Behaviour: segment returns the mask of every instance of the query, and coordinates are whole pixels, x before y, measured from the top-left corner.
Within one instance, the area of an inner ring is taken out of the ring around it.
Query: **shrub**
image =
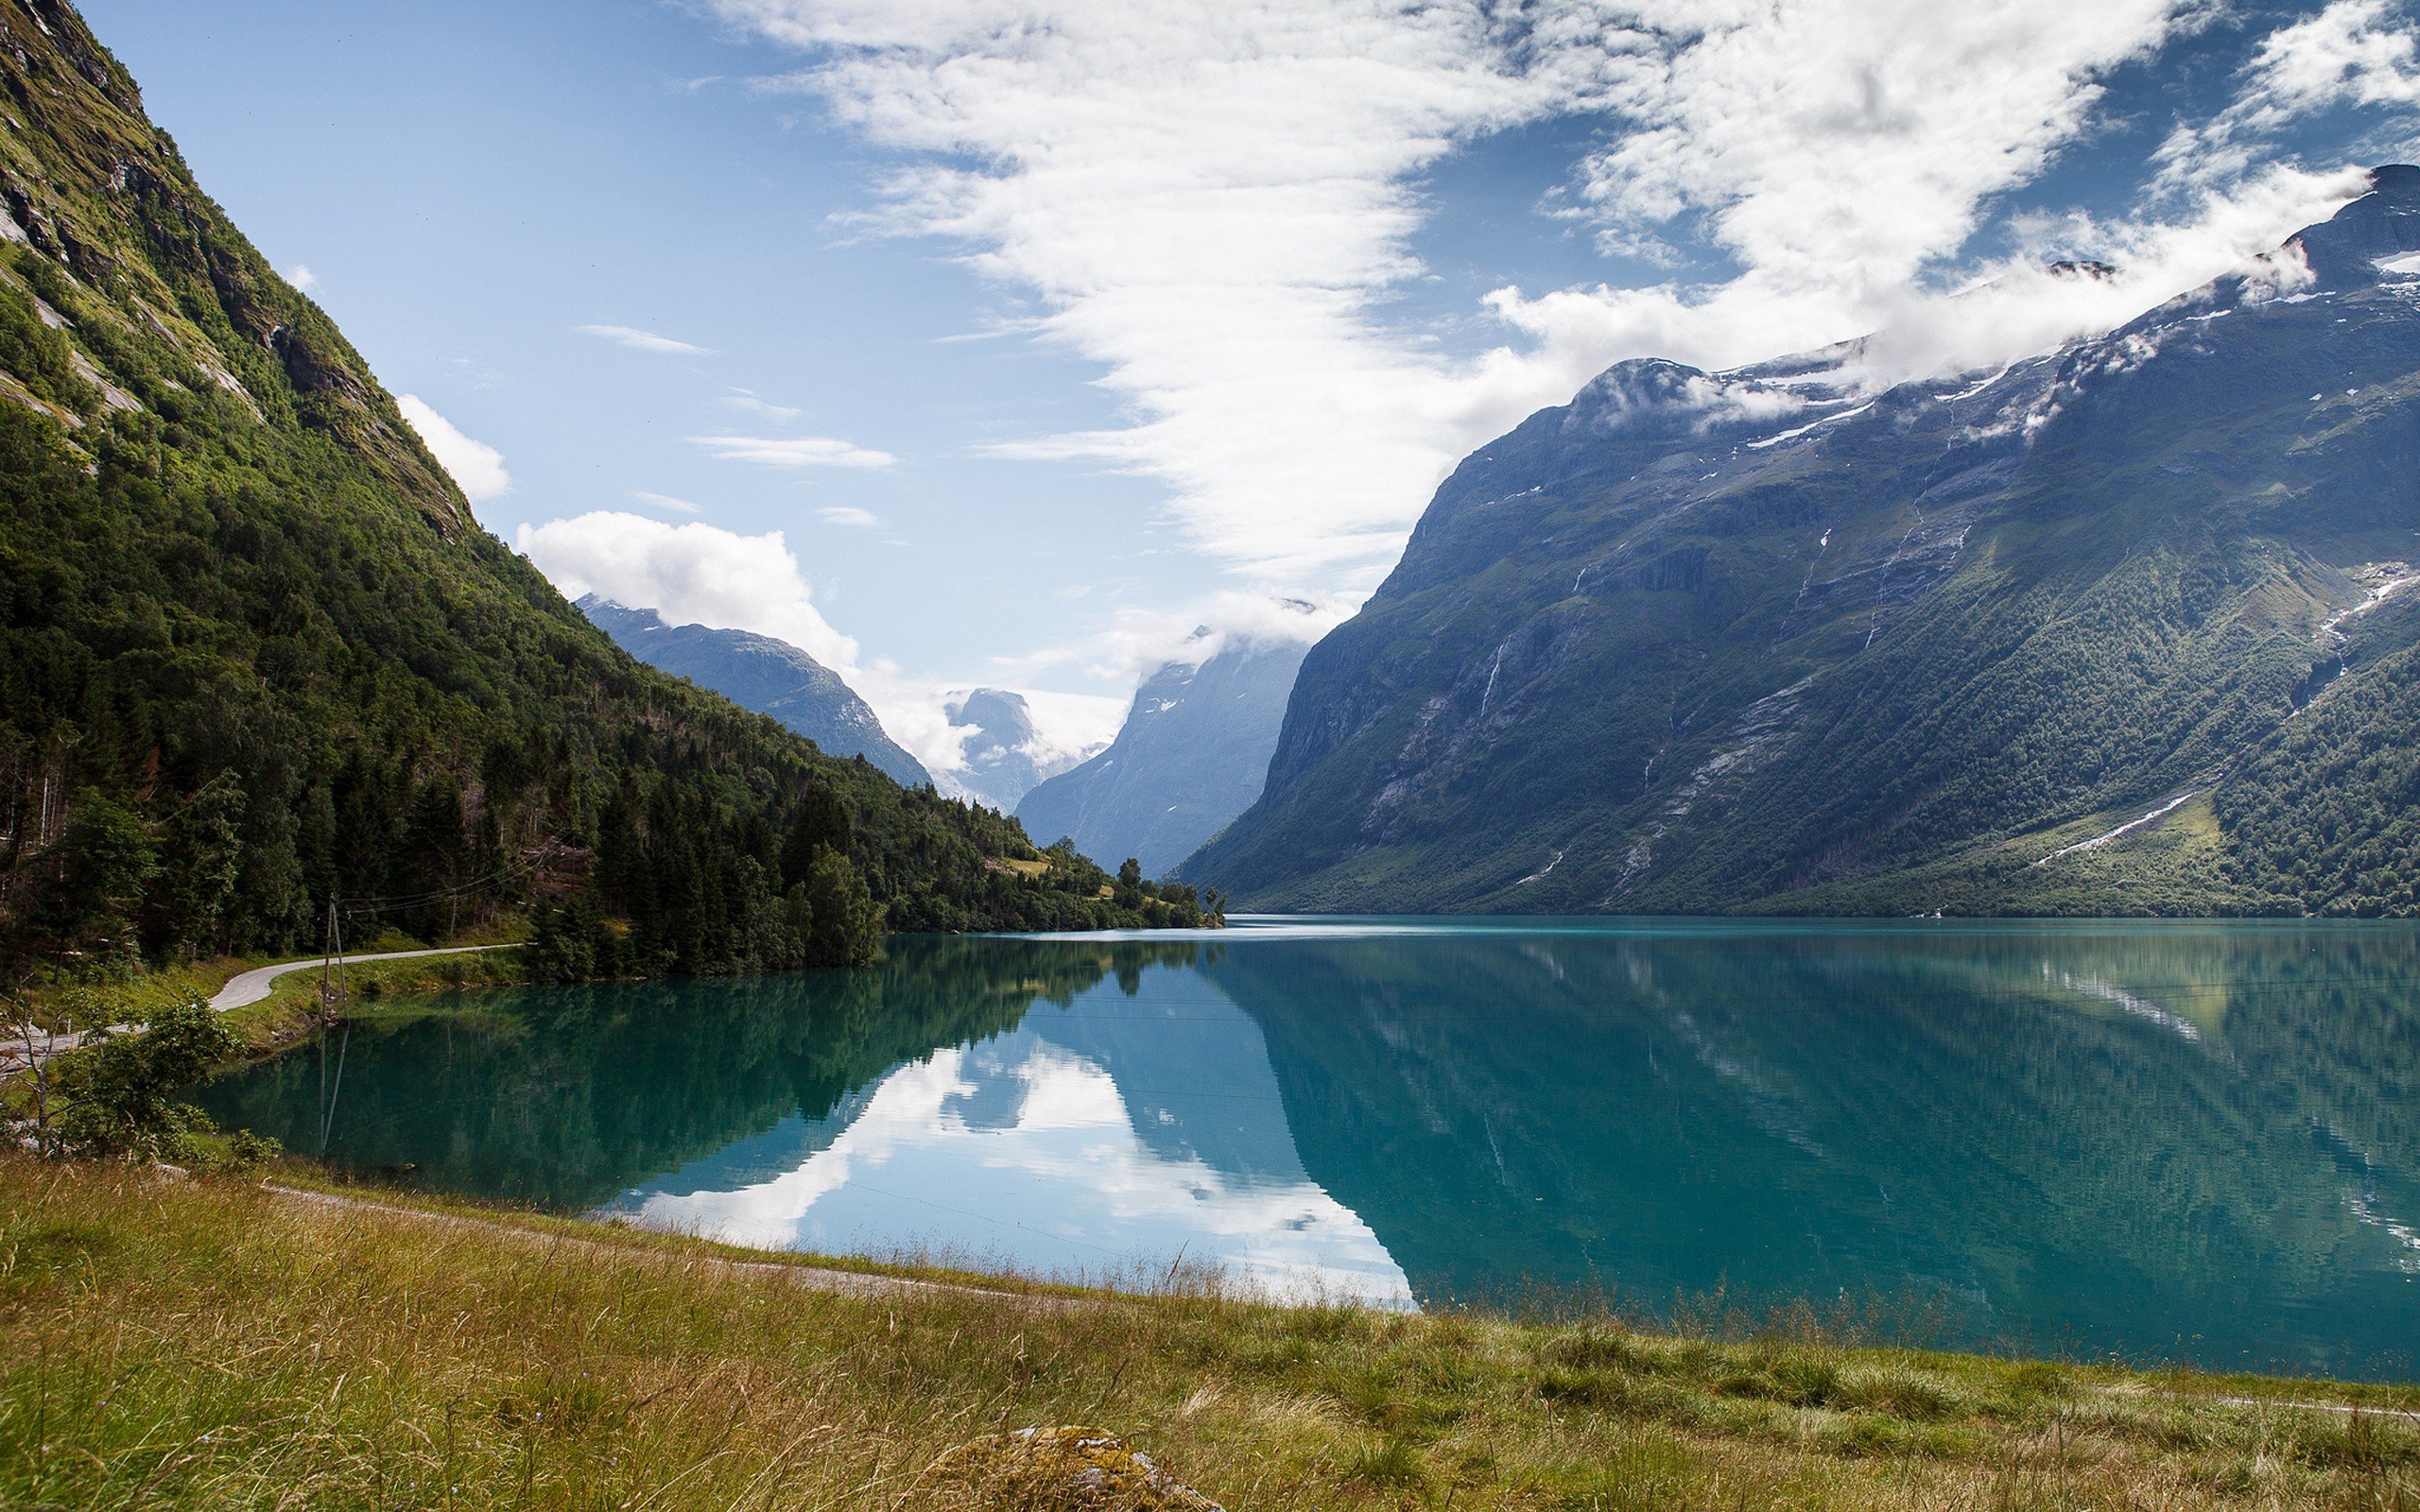
[[[197,1000],[158,1012],[147,1029],[131,1033],[98,1030],[93,1040],[59,1062],[54,1078],[58,1105],[42,1143],[58,1153],[87,1158],[147,1159],[188,1163],[208,1170],[245,1170],[256,1167],[276,1153],[276,1142],[246,1132],[216,1142],[216,1127],[199,1109],[172,1099],[237,1056],[243,1045],[212,1010]]]

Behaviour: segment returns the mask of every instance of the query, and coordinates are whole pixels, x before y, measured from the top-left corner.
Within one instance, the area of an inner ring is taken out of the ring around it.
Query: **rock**
[[[925,1472],[925,1486],[933,1496],[925,1504],[1003,1506],[1044,1512],[1223,1512],[1219,1505],[1178,1481],[1150,1456],[1110,1433],[1087,1427],[1034,1427],[974,1440],[947,1452]]]

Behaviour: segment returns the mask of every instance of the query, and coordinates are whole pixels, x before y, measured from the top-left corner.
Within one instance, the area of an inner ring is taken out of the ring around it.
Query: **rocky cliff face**
[[[1185,870],[1253,905],[1547,912],[1793,909],[2031,911],[2412,910],[2414,864],[2386,853],[2412,825],[2411,758],[2362,761],[2386,734],[2420,622],[2403,593],[2420,540],[2420,168],[2379,169],[2373,192],[2255,266],[2151,312],[2119,331],[1991,372],[1872,390],[1853,383],[1858,347],[1715,375],[1662,362],[1625,363],[1467,459],[1440,490],[1395,572],[1364,610],[1306,658],[1260,801]],[[2158,822],[2104,834],[2174,799]]]
[[[1113,869],[1128,857],[1138,858],[1148,876],[1165,875],[1258,798],[1294,679],[1308,646],[1299,644],[1238,641],[1198,662],[1170,662],[1142,684],[1114,745],[1083,765],[1044,782],[1024,797],[1016,815],[1039,844],[1070,837],[1080,852]]]
[[[732,699],[742,707],[771,716],[786,728],[808,738],[829,755],[864,758],[902,785],[923,786],[933,781],[921,764],[888,736],[872,708],[841,679],[800,648],[770,637],[696,625],[670,627],[652,610],[634,610],[590,593],[576,606],[621,647],[639,660]]]
[[[467,527],[471,514],[458,490],[416,437],[359,356],[322,311],[273,272],[195,183],[171,139],[148,122],[135,82],[60,0],[15,0],[0,9],[6,125],[0,131],[0,245],[32,252],[0,276],[51,335],[10,334],[0,355],[0,399],[44,414],[77,433],[110,416],[157,410],[145,390],[227,397],[255,424],[321,437],[357,459],[379,484],[408,499],[444,534]]]

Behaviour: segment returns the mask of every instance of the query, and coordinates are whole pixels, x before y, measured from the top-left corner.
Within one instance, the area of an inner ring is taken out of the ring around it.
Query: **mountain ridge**
[[[830,754],[845,758],[861,756],[905,787],[931,785],[933,779],[921,763],[889,737],[873,710],[839,677],[801,648],[773,637],[696,624],[671,626],[655,610],[631,608],[592,593],[574,602],[576,607],[626,651],[642,662],[732,699],[742,707],[769,716]]]
[[[1069,837],[1080,852],[1108,868],[1132,855],[1149,876],[1161,876],[1182,862],[1258,797],[1291,686],[1308,644],[1229,637],[1201,662],[1168,661],[1139,686],[1117,736],[1109,747],[1075,768],[1048,779],[1025,794],[1016,816],[1037,838]]]
[[[2420,169],[2391,165],[2363,196],[2266,259],[2123,325],[2000,370],[1861,391],[1835,380],[1839,352],[1715,375],[1655,360],[1621,364],[1467,458],[1442,488],[1379,593],[1305,661],[1261,801],[1179,871],[1255,907],[1495,911],[2138,912],[2411,911],[2409,869],[2312,888],[2266,859],[2324,807],[2318,795],[2244,786],[2261,743],[2281,740],[2340,647],[2322,627],[2420,554],[2420,473],[2409,421],[2420,408],[2420,280],[2381,266],[2420,249]],[[2351,682],[2391,676],[2411,599],[2393,598],[2348,627]],[[2050,862],[2058,851],[2186,787],[2203,794],[2167,824]],[[2401,815],[2400,770],[2373,773],[2366,802]]]

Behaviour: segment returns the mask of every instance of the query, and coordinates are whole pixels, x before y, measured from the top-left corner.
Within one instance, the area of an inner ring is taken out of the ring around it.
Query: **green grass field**
[[[172,1181],[132,1167],[52,1165],[0,1155],[0,1505],[15,1508],[855,1508],[1143,1505],[968,1473],[951,1450],[1008,1429],[1083,1423],[1117,1434],[1229,1508],[2401,1508],[2420,1505],[2420,1390],[2198,1377],[1846,1347],[1801,1326],[1737,1342],[1635,1333],[1608,1321],[1543,1323],[1264,1305],[1201,1293],[1122,1298],[1010,1287],[858,1297],[797,1285],[794,1270],[699,1243],[525,1216],[349,1210],[227,1181]]]

